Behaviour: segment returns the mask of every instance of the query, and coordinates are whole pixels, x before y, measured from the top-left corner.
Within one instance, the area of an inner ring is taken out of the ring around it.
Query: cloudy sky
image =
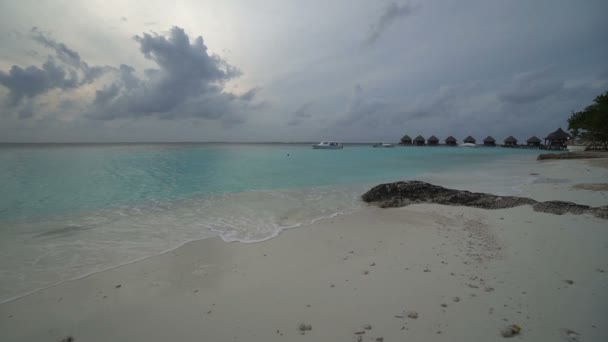
[[[560,126],[565,127],[569,114],[591,103],[595,96],[608,90],[608,20],[608,0],[411,0],[318,0],[298,1],[270,0],[220,0],[159,1],[92,0],[84,1],[52,0],[0,0],[0,141],[28,142],[127,141],[313,141],[332,139],[347,141],[397,141],[403,134],[463,138],[468,134],[480,138],[491,135],[500,140],[511,134],[522,140],[534,134],[540,137]]]

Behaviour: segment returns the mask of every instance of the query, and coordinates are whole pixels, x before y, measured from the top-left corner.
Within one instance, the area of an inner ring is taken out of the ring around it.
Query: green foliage
[[[587,107],[583,111],[573,112],[571,116],[568,120],[568,128],[574,137],[580,137],[591,142],[594,145],[599,145],[605,148],[608,146],[608,92],[607,92],[596,97],[593,104]]]

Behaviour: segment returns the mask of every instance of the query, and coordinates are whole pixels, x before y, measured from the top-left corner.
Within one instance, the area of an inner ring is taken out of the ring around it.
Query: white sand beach
[[[608,341],[608,221],[588,215],[557,215],[535,212],[529,206],[491,211],[472,208],[419,204],[397,209],[382,209],[371,206],[353,214],[320,221],[311,226],[285,231],[276,238],[260,243],[226,243],[218,237],[189,243],[171,252],[55,286],[4,304],[0,305],[0,332],[2,341],[97,341],[502,341],[501,331],[506,325],[517,324],[523,329],[514,339],[532,341]],[[583,183],[608,183],[608,169],[601,164],[577,160],[541,161],[530,173],[537,173],[538,181],[524,187],[522,195],[541,200],[566,200],[595,206],[608,204],[608,193],[574,186]],[[311,330],[300,332],[299,324],[310,325]],[[417,312],[417,319],[407,316]]]

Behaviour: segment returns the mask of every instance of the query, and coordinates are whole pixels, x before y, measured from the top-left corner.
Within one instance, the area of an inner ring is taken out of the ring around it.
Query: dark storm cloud
[[[201,36],[191,40],[182,28],[173,27],[167,36],[145,33],[134,38],[144,56],[155,63],[157,68],[144,70],[144,79],[139,79],[135,76],[133,68],[125,65],[120,66],[120,79],[111,86],[97,91],[95,103],[99,107],[90,115],[96,119],[109,120],[128,117],[136,118],[149,116],[167,120],[186,117],[213,119],[223,118],[222,122],[226,125],[230,125],[242,122],[243,118],[239,117],[238,112],[255,99],[258,89],[254,88],[241,95],[224,92],[224,83],[241,75],[240,71],[218,56],[209,54]]]
[[[555,68],[545,68],[545,69],[523,73],[515,76],[513,81],[509,89],[498,94],[498,98],[503,102],[519,104],[539,101],[540,100],[546,97],[560,92],[563,88],[563,81],[553,78],[551,75]]]
[[[412,4],[408,3],[399,4],[395,2],[390,2],[384,10],[382,14],[376,22],[372,26],[365,42],[370,45],[375,43],[390,26],[397,20],[405,17],[409,15],[414,12],[416,8]]]

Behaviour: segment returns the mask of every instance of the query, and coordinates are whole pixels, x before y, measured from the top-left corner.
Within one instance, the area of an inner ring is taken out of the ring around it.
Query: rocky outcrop
[[[608,152],[589,152],[574,152],[554,153],[542,154],[538,155],[537,160],[542,160],[563,159],[587,159],[604,158],[608,158]]]
[[[420,181],[402,181],[393,183],[382,184],[374,187],[361,196],[364,202],[375,204],[383,208],[406,206],[415,203],[434,203],[446,205],[465,206],[487,209],[499,209],[510,208],[525,205],[532,205],[535,211],[550,213],[560,215],[568,213],[577,215],[589,213],[601,218],[608,218],[608,207],[599,207],[595,208],[570,202],[558,201],[552,201],[540,202],[526,197],[504,196],[482,193],[478,193],[462,190],[450,189]]]

